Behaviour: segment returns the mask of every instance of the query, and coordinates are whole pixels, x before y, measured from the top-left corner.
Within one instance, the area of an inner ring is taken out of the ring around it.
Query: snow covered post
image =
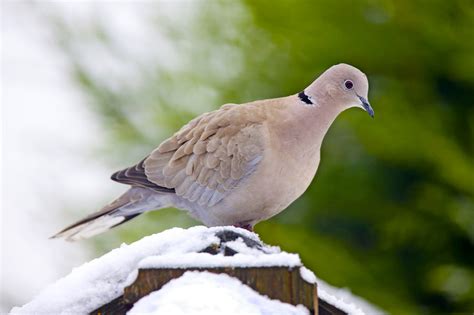
[[[170,281],[181,277],[187,272],[192,271],[219,274],[226,274],[237,279],[257,292],[271,299],[294,305],[302,305],[313,313],[318,315],[318,308],[316,286],[311,274],[307,275],[308,271],[303,267],[297,255],[280,252],[279,248],[266,246],[253,234],[241,229],[227,228],[219,228],[215,234],[216,239],[206,247],[195,253],[189,253],[182,255],[153,256],[146,258],[140,262],[137,276],[134,282],[125,288],[122,296],[96,309],[90,314],[124,314],[137,302],[154,291],[158,291]]]
[[[303,266],[298,255],[284,252],[277,247],[269,246],[261,242],[257,235],[246,230],[232,227],[212,227],[197,226],[189,229],[174,228],[142,239],[129,245],[124,244],[116,249],[75,269],[68,275],[46,288],[30,302],[21,307],[12,308],[11,314],[125,314],[129,315],[148,314],[287,314],[300,315],[317,314],[321,315],[336,314],[383,314],[365,301],[350,294],[349,290],[334,288],[316,278],[314,274]]]

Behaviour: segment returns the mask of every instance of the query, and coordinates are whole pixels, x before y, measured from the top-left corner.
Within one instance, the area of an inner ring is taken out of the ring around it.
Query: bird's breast
[[[301,195],[307,189],[315,175],[319,164],[320,159],[319,148],[313,147],[305,147],[303,148],[296,148],[292,150],[285,151],[285,153],[276,155],[273,164],[273,171],[278,174],[278,193],[281,194],[285,207]]]

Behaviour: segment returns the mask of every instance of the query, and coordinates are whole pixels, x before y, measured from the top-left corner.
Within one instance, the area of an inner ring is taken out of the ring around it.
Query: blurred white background
[[[86,101],[68,78],[65,60],[53,43],[51,31],[38,11],[32,9],[32,2],[2,1],[1,20],[2,27],[1,88],[2,159],[1,216],[1,292],[0,313],[8,312],[12,306],[24,304],[48,284],[70,272],[71,268],[81,264],[92,257],[86,243],[69,243],[59,240],[48,240],[50,236],[64,226],[65,219],[71,220],[61,209],[81,209],[82,215],[98,208],[104,200],[104,196],[111,196],[122,188],[110,184],[109,175],[113,171],[92,157],[92,151],[102,143],[101,131],[92,114],[87,110]],[[91,8],[91,3],[84,3],[69,10],[58,4],[50,4],[52,10],[64,10],[64,14],[74,15],[76,23],[90,10],[98,7]]]

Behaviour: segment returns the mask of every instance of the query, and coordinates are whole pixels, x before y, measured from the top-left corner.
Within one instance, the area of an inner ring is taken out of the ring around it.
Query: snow
[[[313,272],[302,265],[299,270],[302,278],[309,283],[317,283],[317,293],[319,298],[345,312],[350,315],[361,315],[368,314],[373,315],[380,314],[384,314],[384,312],[363,299],[354,295],[347,289],[336,288],[317,278]]]
[[[226,242],[226,246],[229,247],[237,252],[242,253],[248,254],[259,255],[261,254],[261,250],[259,249],[248,247],[245,243],[242,238],[238,238],[237,240],[231,241]],[[275,246],[269,246],[264,248],[265,253],[278,253],[280,252],[280,248]]]
[[[48,287],[29,303],[12,309],[11,314],[86,314],[122,295],[125,287],[133,283],[140,268],[234,267],[285,266],[289,268],[298,268],[303,279],[309,283],[318,283],[318,297],[351,315],[384,313],[360,298],[353,296],[348,290],[335,288],[318,279],[311,271],[303,267],[298,255],[282,252],[278,247],[268,246],[262,243],[256,234],[243,229],[232,227],[212,227],[197,226],[187,229],[175,228],[149,236],[129,245],[125,244],[114,250],[75,269],[68,275]],[[226,275],[217,275],[204,272],[187,272],[184,277],[171,281],[158,292],[153,293],[136,303],[130,314],[148,313],[183,314],[190,314],[192,309],[195,314],[219,314],[223,313],[242,314],[308,314],[304,307],[295,307],[261,296],[237,280]],[[210,248],[214,249],[216,254],[204,252]],[[234,312],[229,312],[238,306],[242,308]]]
[[[295,306],[276,300],[272,300],[265,296],[263,296],[249,287],[243,284],[237,279],[224,274],[215,274],[207,272],[188,271],[182,277],[173,280],[166,284],[160,291],[156,291],[143,298],[135,304],[133,308],[126,314],[130,315],[151,314],[198,315],[209,315],[232,314],[236,315],[271,314],[282,314],[306,315],[310,313],[303,305]]]
[[[299,270],[302,278],[309,283],[317,283],[317,290],[319,298],[345,312],[350,315],[361,315],[368,314],[373,315],[380,314],[384,314],[384,312],[369,303],[363,299],[354,295],[347,289],[336,288],[317,278],[313,272],[302,265]]]
[[[152,256],[141,261],[139,265],[140,268],[180,268],[185,269],[189,267],[204,268],[208,268],[224,266],[233,267],[263,267],[278,266],[293,267],[300,266],[301,262],[297,254],[282,253],[267,255],[269,254],[264,254],[256,256],[238,253],[233,256],[229,256],[213,255],[205,253],[172,254],[164,256]]]
[[[299,269],[301,277],[307,282],[312,284],[316,283],[316,277],[314,273],[310,270],[303,266]]]
[[[33,300],[22,307],[13,308],[12,314],[75,314],[88,313],[121,295],[125,287],[133,282],[137,274],[137,267],[163,265],[174,266],[179,265],[183,268],[191,264],[199,263],[203,266],[216,266],[212,261],[216,260],[224,264],[230,264],[242,266],[246,263],[254,265],[260,260],[264,266],[274,265],[279,266],[285,265],[285,258],[287,267],[301,265],[298,255],[283,253],[276,247],[262,246],[262,250],[244,248],[245,244],[237,239],[226,243],[229,247],[238,248],[243,252],[233,256],[213,255],[206,253],[198,253],[212,244],[219,244],[220,240],[215,234],[224,231],[232,231],[240,234],[262,245],[257,235],[242,229],[231,227],[221,227],[207,228],[202,225],[188,229],[175,228],[149,236],[129,245],[124,244],[120,247],[75,269],[67,276],[59,280],[45,289]],[[257,260],[255,255],[259,255]]]
[[[334,287],[319,279],[315,277],[316,278],[317,286],[318,297],[328,303],[344,311],[350,315],[361,315],[368,314],[372,315],[385,314],[382,310],[376,307],[365,300],[352,294],[349,289],[338,288]]]

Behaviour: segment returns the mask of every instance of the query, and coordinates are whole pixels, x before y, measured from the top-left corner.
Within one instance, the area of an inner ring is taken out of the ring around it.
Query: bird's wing
[[[257,106],[227,104],[216,111],[204,114],[194,119],[165,141],[144,160],[143,166],[147,180],[159,186],[174,190],[177,195],[192,202],[195,202],[202,206],[213,206],[223,199],[227,194],[256,169],[263,156],[264,127],[262,123],[263,119],[263,110]]]
[[[173,189],[160,186],[155,183],[150,181],[147,177],[145,173],[144,162],[146,158],[142,160],[142,161],[135,165],[116,172],[111,176],[111,179],[120,183],[124,184],[152,189],[159,192],[166,192],[173,193],[176,191]]]

